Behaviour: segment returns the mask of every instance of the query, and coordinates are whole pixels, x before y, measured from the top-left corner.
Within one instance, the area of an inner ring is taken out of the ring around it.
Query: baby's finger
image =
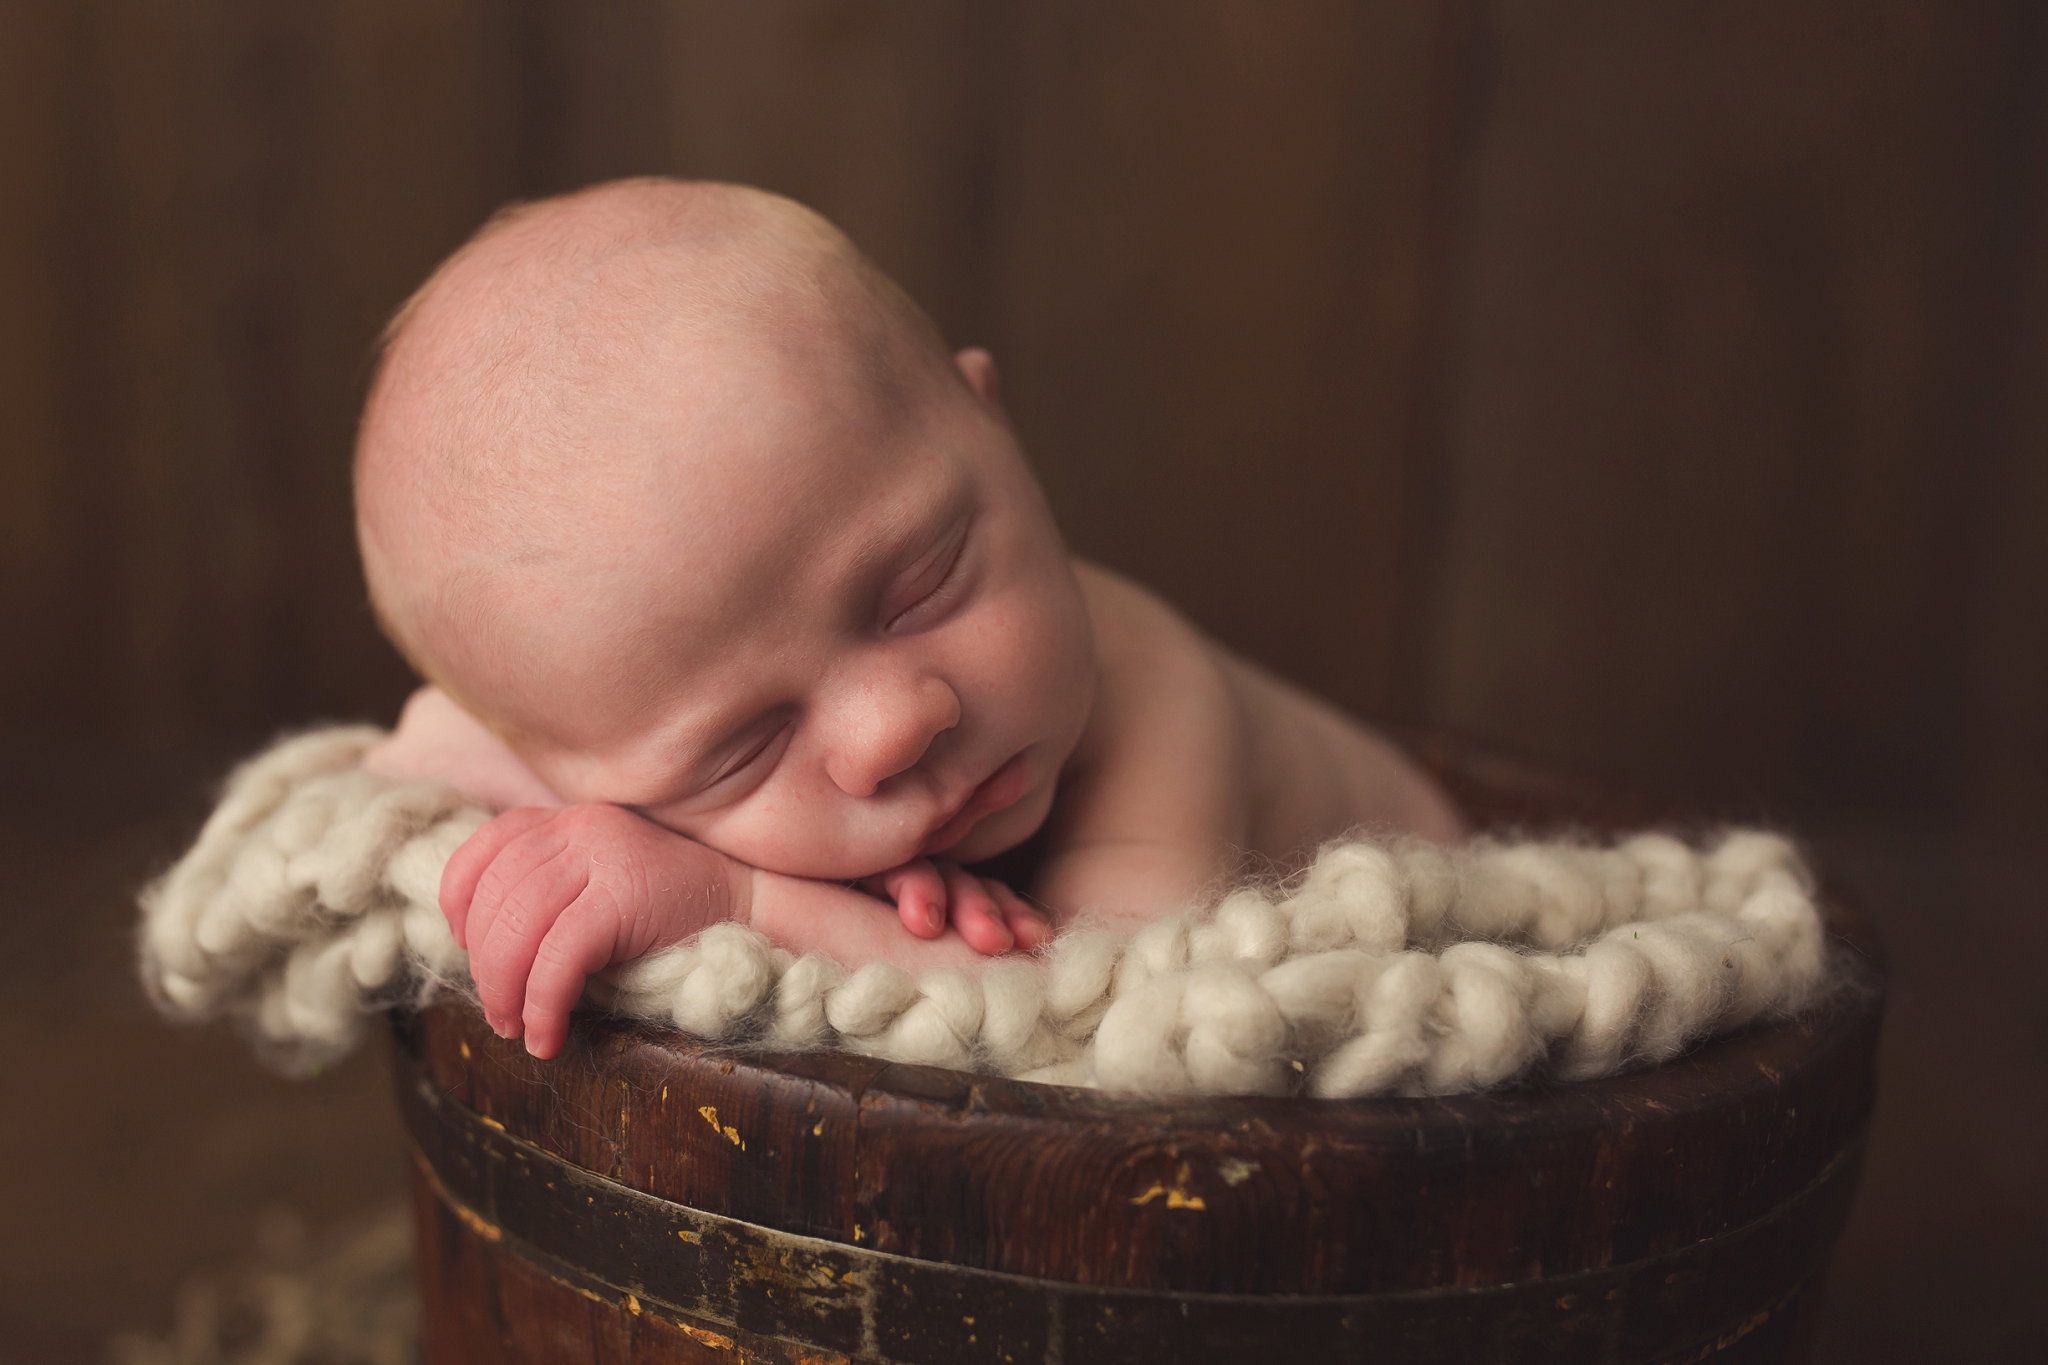
[[[525,807],[503,813],[481,827],[455,851],[444,868],[439,887],[438,902],[458,947],[467,948],[467,922],[477,886],[485,871],[506,845],[552,813],[541,808]]]
[[[540,820],[508,840],[478,877],[465,919],[465,946],[473,957],[483,943],[488,942],[508,894],[538,868],[563,855],[570,845],[558,821]]]
[[[944,871],[951,923],[965,941],[978,952],[988,955],[1003,953],[1013,946],[1014,940],[1000,908],[979,879],[955,866],[949,865]]]
[[[587,979],[620,955],[617,912],[606,913],[586,894],[558,917],[539,945],[526,981],[522,1018],[526,1050],[536,1058],[547,1059],[557,1056],[565,1042],[570,1014],[580,999]]]
[[[1049,917],[1000,882],[985,881],[984,885],[988,888],[1002,912],[1007,926],[1015,938],[1017,946],[1027,950],[1035,950],[1052,939],[1054,931]]]
[[[561,913],[575,902],[589,885],[589,868],[582,860],[557,855],[540,862],[498,896],[488,925],[472,925],[470,966],[488,1022],[500,1036],[511,1038],[520,1034],[526,985],[541,943]],[[497,871],[497,862],[482,883],[487,892]],[[507,854],[520,851],[516,844]]]
[[[885,896],[896,903],[900,921],[915,937],[934,939],[943,934],[946,924],[948,895],[946,881],[936,866],[928,860],[917,860],[886,872],[880,878]]]

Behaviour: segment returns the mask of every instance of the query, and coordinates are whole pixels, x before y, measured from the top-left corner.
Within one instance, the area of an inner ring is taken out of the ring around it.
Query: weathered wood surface
[[[439,1360],[569,1359],[537,1348],[528,1318],[618,1338],[620,1359],[802,1358],[791,1341],[858,1359],[1220,1359],[1273,1339],[1343,1358],[1402,1347],[1418,1358],[1624,1360],[1783,1358],[1853,1193],[1868,1118],[1883,980],[1867,949],[1841,938],[1839,989],[1811,1013],[1715,1041],[1663,1067],[1607,1080],[1432,1100],[1144,1099],[839,1056],[722,1049],[632,1023],[581,1021],[563,1058],[539,1064],[452,1002],[400,1024],[399,1095],[419,1152],[423,1274]],[[1598,824],[1598,808],[1566,790],[1439,756],[1439,767],[1492,819]]]
[[[423,1268],[440,1359],[503,1358],[493,1347],[532,1339],[523,1321],[580,1324],[584,1330],[625,1336],[632,1358],[673,1359],[667,1350],[637,1350],[642,1323],[686,1357],[712,1347],[770,1358],[957,1362],[1235,1359],[1277,1341],[1321,1359],[1382,1358],[1405,1346],[1418,1359],[1671,1359],[1748,1339],[1747,1358],[1776,1359],[1813,1297],[1819,1267],[1853,1197],[1860,1143],[1839,1154],[1806,1189],[1760,1218],[1714,1238],[1598,1270],[1491,1284],[1357,1295],[1204,1293],[1134,1290],[996,1273],[791,1234],[664,1201],[583,1170],[520,1140],[448,1097],[419,1069],[406,1066],[400,1094],[415,1141]],[[1199,1224],[1201,1197],[1182,1196],[1179,1213]],[[536,1304],[551,1298],[557,1311],[535,1314]]]

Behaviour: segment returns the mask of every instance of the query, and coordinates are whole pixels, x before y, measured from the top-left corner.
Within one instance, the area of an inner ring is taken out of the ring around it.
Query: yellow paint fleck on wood
[[[685,1323],[675,1324],[688,1336],[702,1344],[717,1350],[731,1350],[734,1344],[733,1339],[715,1332],[695,1327]]]
[[[1200,1196],[1192,1195],[1179,1188],[1170,1189],[1160,1183],[1156,1182],[1144,1192],[1129,1201],[1133,1206],[1142,1206],[1164,1196],[1168,1209],[1206,1210],[1206,1203]]]
[[[459,1042],[459,1049],[461,1057],[466,1061],[471,1058],[471,1050],[466,1040]]]
[[[479,1114],[478,1117],[481,1123],[495,1131],[503,1134],[507,1131],[502,1123],[486,1115]]]
[[[863,1240],[864,1234],[863,1228],[859,1224],[855,1224],[853,1231],[853,1240],[857,1244]]]
[[[813,1136],[821,1136],[824,1123],[822,1118],[813,1126]]]
[[[727,1125],[721,1126],[715,1106],[700,1106],[698,1111],[715,1132],[719,1132],[734,1145],[742,1150],[746,1150],[746,1144],[733,1126]]]
[[[695,1245],[700,1245],[702,1241],[701,1234],[686,1228],[678,1232],[679,1238],[684,1242]]]
[[[642,1310],[640,1303],[635,1295],[627,1293],[624,1300],[625,1306],[632,1315],[637,1316],[641,1314]]]

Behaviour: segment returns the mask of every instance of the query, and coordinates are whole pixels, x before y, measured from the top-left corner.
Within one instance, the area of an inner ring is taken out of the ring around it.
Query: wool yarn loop
[[[1288,883],[1239,887],[1217,901],[1124,933],[1084,923],[1060,933],[1042,957],[996,959],[978,976],[950,970],[914,977],[884,962],[848,969],[819,955],[793,956],[741,924],[718,924],[689,941],[605,970],[585,992],[594,1005],[713,1039],[755,1040],[783,1048],[842,1048],[895,1060],[1155,1094],[1445,1095],[1503,1084],[1543,1066],[1564,1079],[1587,1079],[1667,1059],[1703,1037],[1812,1002],[1826,982],[1826,941],[1807,870],[1787,840],[1764,831],[1732,830],[1697,848],[1665,833],[1641,833],[1610,843],[1473,839],[1448,849],[1416,840],[1337,842]],[[288,1071],[309,1071],[351,1050],[376,1010],[468,988],[467,962],[437,908],[441,867],[489,815],[446,787],[391,782],[360,767],[380,730],[342,726],[287,738],[238,768],[191,851],[142,895],[141,972],[154,1001],[174,1019],[239,1019],[265,1055]]]

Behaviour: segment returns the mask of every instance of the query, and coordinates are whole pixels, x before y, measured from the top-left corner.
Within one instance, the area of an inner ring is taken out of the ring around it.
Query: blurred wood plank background
[[[1225,639],[1370,716],[1468,731],[1546,761],[1748,809],[2036,819],[2047,809],[2047,518],[2048,216],[2041,7],[2013,0],[1667,5],[1198,0],[993,6],[930,0],[621,0],[605,5],[368,0],[13,3],[0,9],[0,301],[0,515],[5,521],[0,728],[171,745],[333,716],[389,717],[407,678],[370,626],[352,553],[345,463],[368,341],[389,309],[497,203],[650,170],[756,181],[820,207],[906,283],[955,339],[996,350],[1014,409],[1075,547],[1154,582]]]

